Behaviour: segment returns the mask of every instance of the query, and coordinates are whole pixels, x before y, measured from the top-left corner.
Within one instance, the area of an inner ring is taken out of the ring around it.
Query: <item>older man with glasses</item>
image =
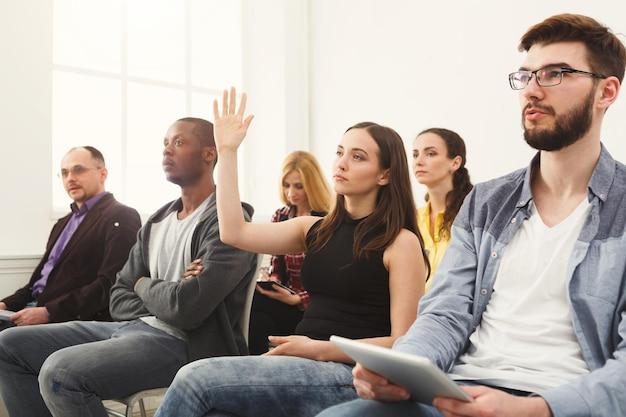
[[[0,302],[0,310],[4,310],[0,324],[0,330],[9,327],[41,324],[74,320],[93,320],[106,321],[111,320],[108,306],[110,289],[115,281],[115,277],[126,261],[141,224],[137,211],[116,201],[112,194],[105,191],[105,182],[108,174],[103,155],[96,148],[86,146],[71,149],[63,158],[58,176],[62,179],[65,190],[73,201],[70,213],[58,221],[53,228],[48,241],[45,254],[26,285]]]
[[[523,66],[509,76],[510,86],[519,92],[525,141],[539,151],[528,167],[476,186],[466,199],[454,223],[451,244],[441,264],[433,287],[420,303],[419,317],[405,336],[395,341],[394,350],[426,357],[459,383],[473,401],[466,402],[437,396],[431,405],[412,402],[408,391],[357,364],[353,373],[356,390],[362,399],[328,409],[317,417],[490,416],[507,417],[626,416],[626,223],[626,166],[614,160],[601,142],[601,127],[607,110],[617,99],[626,66],[626,48],[608,28],[585,16],[568,14],[551,17],[531,28],[521,39],[520,50],[528,52]]]

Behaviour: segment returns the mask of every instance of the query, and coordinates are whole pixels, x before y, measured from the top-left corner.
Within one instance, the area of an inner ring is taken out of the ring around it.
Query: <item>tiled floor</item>
[[[158,399],[147,399],[146,404],[146,408],[147,408],[146,412],[148,417],[152,417],[154,414],[158,405]],[[117,411],[124,412],[124,408],[121,404],[107,401],[107,406],[110,406]],[[2,401],[0,399],[0,417],[9,417],[7,412]],[[139,417],[140,416],[138,407],[134,412],[134,416]]]

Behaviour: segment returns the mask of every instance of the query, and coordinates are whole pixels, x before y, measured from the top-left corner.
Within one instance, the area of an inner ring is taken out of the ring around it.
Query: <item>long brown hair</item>
[[[440,137],[445,144],[447,151],[447,156],[450,160],[460,155],[461,159],[460,167],[453,173],[452,181],[453,189],[447,193],[445,199],[445,209],[442,227],[438,232],[440,238],[450,237],[452,224],[466,196],[473,188],[466,165],[466,147],[464,141],[456,132],[443,128],[430,128],[420,132],[417,136],[427,133],[431,133]],[[425,201],[429,200],[428,192],[425,196]]]
[[[364,129],[374,140],[379,148],[378,152],[380,168],[384,170],[389,170],[389,182],[379,188],[374,211],[364,220],[358,224],[355,230],[353,253],[355,259],[367,258],[370,252],[384,250],[393,242],[403,227],[416,234],[420,242],[423,257],[429,271],[428,259],[423,248],[423,240],[417,226],[416,217],[416,210],[412,191],[406,154],[401,137],[393,129],[370,122],[361,122],[349,128],[345,132],[355,129]],[[345,207],[345,196],[338,194],[333,209],[322,221],[315,236],[307,245],[307,250],[314,251],[319,250],[326,244],[348,214]]]

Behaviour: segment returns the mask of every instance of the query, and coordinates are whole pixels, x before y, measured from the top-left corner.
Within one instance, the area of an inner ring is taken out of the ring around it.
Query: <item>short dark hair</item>
[[[614,76],[618,78],[621,84],[623,80],[626,64],[626,48],[620,39],[607,27],[590,17],[576,14],[560,14],[548,18],[542,22],[531,27],[522,37],[518,48],[520,52],[527,51],[535,44],[549,44],[557,42],[581,42],[587,47],[587,58],[592,71],[607,76]]]
[[[183,117],[185,118],[178,119],[177,122],[188,122],[194,124],[192,132],[200,141],[205,146],[215,147],[213,127],[212,123],[204,119],[192,117]]]
[[[80,146],[71,148],[67,153],[68,154],[73,151],[79,149],[84,149],[89,152],[92,158],[93,159],[98,163],[102,165],[103,167],[106,166],[104,157],[102,153],[96,148],[92,146],[86,145],[88,146]]]

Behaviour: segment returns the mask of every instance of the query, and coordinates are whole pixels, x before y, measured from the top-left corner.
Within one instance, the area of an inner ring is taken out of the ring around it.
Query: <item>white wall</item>
[[[532,25],[554,14],[568,12],[587,14],[612,27],[615,32],[626,33],[626,3],[610,1],[525,1],[515,8],[511,2],[492,0],[429,2],[397,0],[380,1],[372,0],[311,0],[311,69],[311,130],[312,148],[329,170],[337,143],[345,129],[356,122],[370,120],[396,128],[409,148],[417,132],[429,127],[438,126],[456,130],[466,141],[468,149],[468,166],[473,181],[483,181],[526,165],[533,153],[523,140],[517,94],[509,88],[507,75],[519,67],[524,56],[516,51],[520,36]],[[616,159],[626,161],[626,91],[622,91],[623,96],[607,115],[604,128],[604,142]],[[417,195],[423,195],[423,189],[416,185]]]
[[[469,169],[476,182],[525,166],[532,153],[522,141],[516,93],[508,88],[507,74],[518,67],[523,59],[516,49],[520,37],[529,26],[550,15],[563,12],[578,12],[593,16],[619,32],[626,33],[626,3],[606,0],[589,1],[527,1],[513,12],[511,3],[492,0],[463,0],[443,2],[422,2],[410,0],[269,0],[244,2],[244,85],[250,96],[250,110],[256,115],[241,162],[247,167],[241,180],[243,194],[257,208],[257,218],[266,218],[279,203],[276,190],[281,161],[288,150],[310,148],[319,158],[326,172],[330,174],[335,148],[345,128],[358,121],[371,120],[394,127],[404,138],[408,147],[417,131],[435,125],[457,130],[468,142]],[[51,226],[50,159],[51,46],[52,0],[0,1],[0,131],[4,135],[0,163],[0,188],[4,197],[0,212],[0,255],[21,254],[41,254]],[[626,97],[622,97],[606,116],[604,141],[616,159],[626,160],[626,142],[621,138],[626,129]]]
[[[253,203],[255,210],[255,220],[267,221],[279,205],[278,186],[281,166],[284,155],[294,149],[309,149],[308,53],[308,0],[267,0],[261,1],[249,0],[244,2],[243,71],[244,87],[249,96],[248,107],[256,116],[245,143],[245,154],[241,159],[245,168],[240,176],[241,191],[246,201]],[[259,184],[269,184],[265,188]]]
[[[53,223],[51,219],[51,164],[50,160],[51,112],[50,108],[52,83],[51,68],[52,47],[51,42],[52,0],[2,0],[0,5],[0,132],[2,139],[0,154],[0,187],[2,198],[0,213],[0,255],[23,254],[43,254],[48,234]]]

